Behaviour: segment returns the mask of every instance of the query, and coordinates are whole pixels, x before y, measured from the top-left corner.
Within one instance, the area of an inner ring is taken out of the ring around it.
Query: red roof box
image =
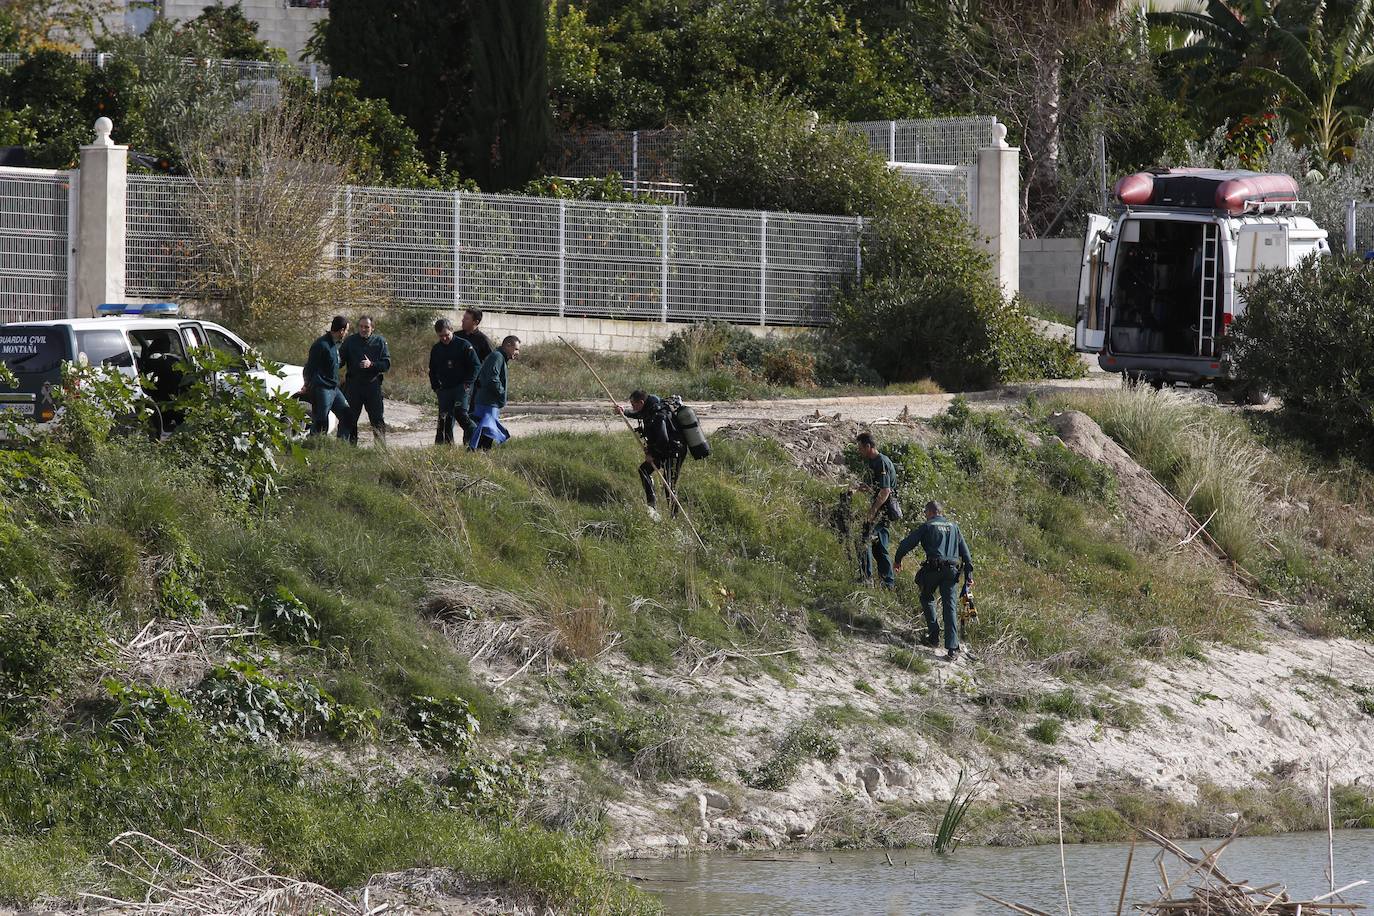
[[[1268,174],[1241,170],[1173,169],[1165,171],[1141,172],[1123,177],[1116,185],[1115,194],[1118,201],[1129,206],[1151,205],[1155,206],[1218,210],[1234,215],[1245,212],[1248,204],[1298,201],[1298,186],[1293,178],[1285,174]]]

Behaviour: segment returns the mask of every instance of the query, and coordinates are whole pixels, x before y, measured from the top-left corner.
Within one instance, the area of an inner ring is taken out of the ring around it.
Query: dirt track
[[[909,417],[931,417],[944,410],[956,395],[949,394],[926,395],[892,395],[692,404],[708,433],[730,424],[757,419],[795,419],[819,413],[869,423],[898,417],[905,410]],[[515,437],[551,431],[615,431],[625,427],[602,402],[577,401],[529,404],[511,403],[503,414],[503,422]],[[1118,375],[1095,373],[1084,379],[1047,381],[1012,385],[987,391],[964,393],[967,400],[980,407],[1004,407],[1022,401],[1029,394],[1078,389],[1110,389],[1121,385]],[[387,422],[392,428],[390,445],[402,447],[418,447],[432,444],[436,415],[433,407],[422,407],[399,401],[386,402]],[[368,436],[364,422],[363,437]]]

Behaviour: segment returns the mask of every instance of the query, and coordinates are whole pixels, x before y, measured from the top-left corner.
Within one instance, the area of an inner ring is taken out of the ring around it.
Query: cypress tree
[[[517,188],[539,173],[547,146],[551,127],[546,60],[546,0],[478,0],[472,15],[472,89],[466,165],[484,190],[493,191]]]

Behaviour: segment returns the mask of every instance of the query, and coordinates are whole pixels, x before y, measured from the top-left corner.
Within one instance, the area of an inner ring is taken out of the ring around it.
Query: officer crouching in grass
[[[344,438],[350,415],[348,401],[339,387],[339,345],[349,329],[348,319],[342,316],[334,316],[330,329],[311,345],[303,371],[305,388],[311,407],[311,420],[310,433],[312,437],[325,435],[328,430],[330,412],[338,418],[338,436]]]
[[[859,454],[869,469],[868,481],[860,488],[873,494],[865,519],[864,529],[866,541],[860,550],[859,562],[863,580],[871,580],[875,560],[882,587],[890,589],[895,585],[894,571],[889,555],[889,520],[900,520],[901,514],[896,495],[897,479],[895,467],[889,458],[878,451],[875,440],[871,433],[863,432],[855,438]]]
[[[346,370],[343,388],[349,407],[349,420],[346,430],[339,431],[341,437],[356,445],[358,441],[358,423],[365,408],[376,441],[385,444],[384,401],[382,387],[384,373],[389,371],[391,361],[387,342],[381,334],[374,333],[375,322],[371,315],[363,315],[358,319],[356,332],[345,338],[340,348],[340,360]]]
[[[907,535],[899,544],[895,558],[897,571],[901,570],[903,557],[919,545],[925,553],[925,560],[915,575],[927,629],[924,645],[934,648],[940,644],[940,627],[935,611],[937,590],[943,607],[944,639],[948,660],[955,661],[961,655],[955,589],[962,568],[967,588],[973,585],[973,563],[968,546],[957,523],[945,518],[938,503],[931,500],[925,507],[926,522]]]

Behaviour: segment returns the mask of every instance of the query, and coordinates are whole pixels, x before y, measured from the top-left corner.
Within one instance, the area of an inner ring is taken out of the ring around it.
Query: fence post
[[[319,75],[317,62],[312,61],[309,66],[309,76],[314,90],[318,92],[320,87]]]
[[[759,303],[759,326],[766,326],[767,286],[767,231],[768,213],[763,211],[760,215],[760,280]]]
[[[669,255],[670,247],[669,224],[669,208],[665,205],[661,210],[661,320],[666,324],[669,320]]]
[[[977,153],[977,195],[976,226],[984,246],[991,254],[994,277],[1007,297],[1015,296],[1019,289],[1019,148],[1009,147],[1005,140],[1007,131],[1004,125],[994,124],[995,138],[993,147],[980,149]]]
[[[1347,254],[1357,253],[1357,202],[1353,198],[1348,200],[1345,217],[1345,250]]]
[[[347,275],[351,280],[352,274],[352,198],[353,186],[344,186],[344,215],[345,221],[344,244],[344,261]]]
[[[94,143],[80,147],[80,170],[77,215],[79,222],[77,234],[75,300],[68,308],[76,314],[93,314],[97,305],[109,302],[123,302],[125,298],[125,260],[127,171],[127,146],[114,144],[110,137],[113,125],[108,117],[96,119]]]
[[[461,208],[462,192],[455,190],[453,194],[453,302],[455,314],[460,310],[462,301],[461,292]]]
[[[862,257],[862,244],[864,221],[862,216],[857,216],[856,222],[855,257],[856,280],[861,280],[863,268]]]
[[[97,54],[96,61],[97,69],[103,70],[106,69],[106,58],[107,56],[105,52],[101,52]]]
[[[567,263],[566,240],[566,200],[559,199],[558,239],[559,253],[558,288],[558,313],[561,318],[565,316],[566,268]]]
[[[639,188],[639,131],[635,130],[632,134],[632,194],[637,195]]]
[[[889,151],[888,162],[896,162],[896,120],[889,120]]]

